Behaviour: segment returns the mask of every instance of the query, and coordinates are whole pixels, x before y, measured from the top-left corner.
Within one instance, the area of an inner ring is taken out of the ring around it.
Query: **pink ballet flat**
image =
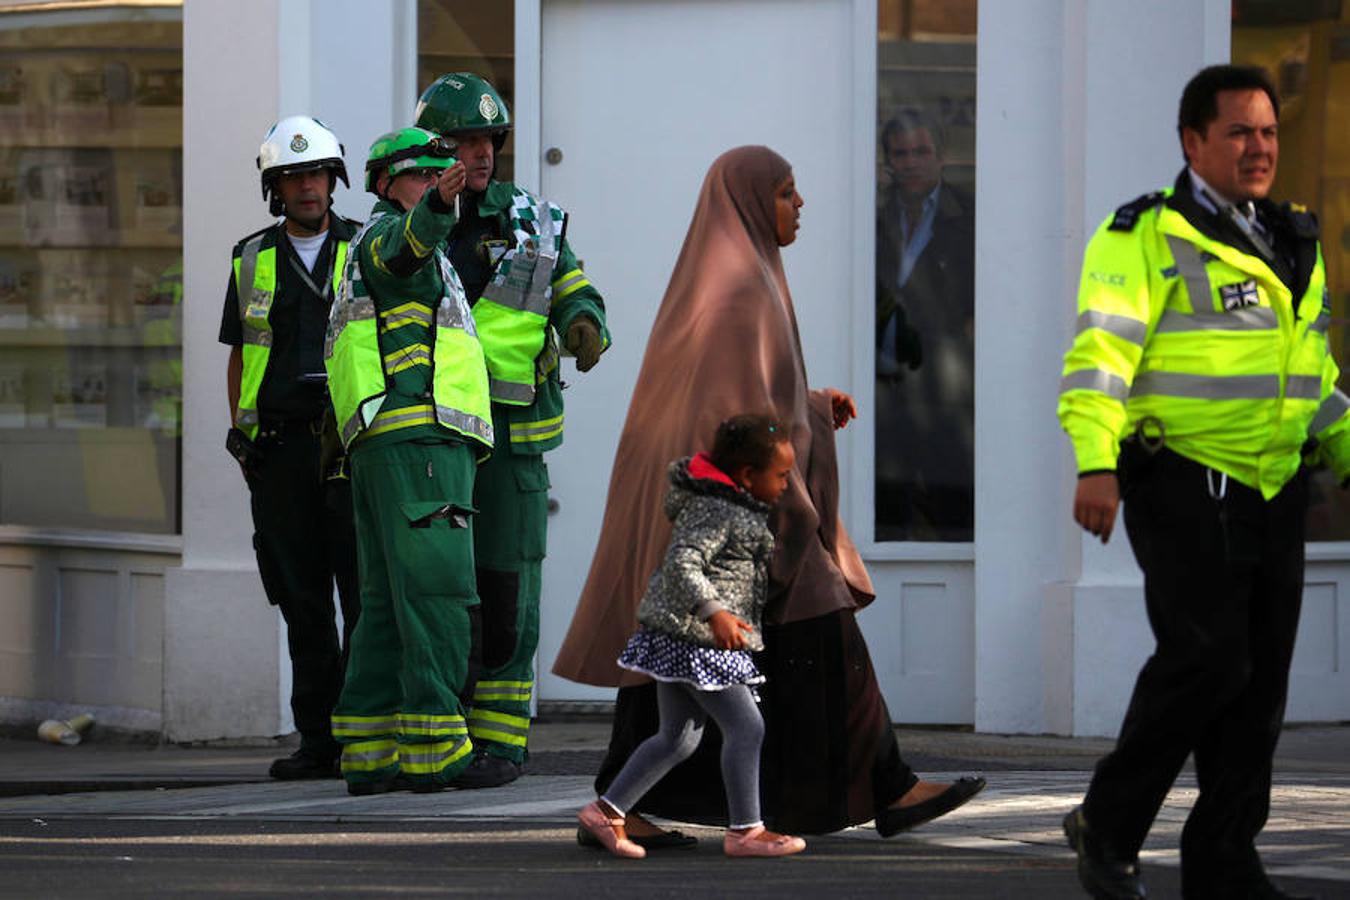
[[[729,857],[775,857],[791,855],[802,851],[807,847],[803,838],[769,832],[761,825],[755,827],[743,834],[727,831],[724,840],[724,854]]]
[[[642,859],[646,854],[645,849],[625,837],[621,838],[617,830],[624,825],[624,817],[610,818],[601,808],[597,802],[592,802],[582,809],[577,816],[579,823],[613,855],[623,858]]]

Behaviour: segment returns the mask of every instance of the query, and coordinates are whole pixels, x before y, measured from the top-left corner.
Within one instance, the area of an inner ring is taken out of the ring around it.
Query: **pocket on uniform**
[[[546,465],[541,458],[536,457],[537,463],[530,465],[518,465],[513,468],[517,491],[519,496],[520,532],[520,556],[523,561],[535,561],[543,559],[546,553],[548,500],[547,490],[551,486]]]
[[[472,544],[469,518],[474,512],[473,508],[447,500],[401,501],[398,505],[406,526],[391,537],[395,558],[392,562],[400,568],[412,595],[426,597],[459,597],[470,603],[476,602]]]

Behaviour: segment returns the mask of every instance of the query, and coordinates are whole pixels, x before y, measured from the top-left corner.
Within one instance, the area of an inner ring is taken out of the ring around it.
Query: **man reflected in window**
[[[938,123],[921,111],[902,111],[881,128],[880,199],[877,226],[876,536],[878,540],[965,541],[973,540],[974,199],[970,192],[944,179],[944,134]]]

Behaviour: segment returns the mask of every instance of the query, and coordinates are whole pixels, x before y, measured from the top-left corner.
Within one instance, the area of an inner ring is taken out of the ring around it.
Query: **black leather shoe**
[[[1070,811],[1063,820],[1063,826],[1069,845],[1078,854],[1077,872],[1081,885],[1095,900],[1143,900],[1147,894],[1140,879],[1137,859],[1123,860],[1112,857],[1093,836],[1079,806]]]
[[[698,842],[697,838],[683,833],[677,830],[667,830],[656,834],[641,836],[628,835],[628,839],[647,850],[688,849],[695,847]],[[600,841],[585,828],[577,827],[577,842],[580,846],[601,849],[605,849]]]
[[[340,777],[338,758],[333,756],[321,756],[303,748],[286,757],[275,760],[269,768],[269,777],[280,780],[324,779]]]
[[[511,761],[486,753],[477,754],[471,764],[452,782],[455,787],[463,789],[476,789],[502,786],[515,780],[521,775],[521,766]]]
[[[877,813],[875,820],[877,830],[882,837],[889,837],[899,832],[911,829],[946,814],[963,805],[981,791],[987,785],[983,777],[962,777],[937,796],[907,807],[889,807]]]

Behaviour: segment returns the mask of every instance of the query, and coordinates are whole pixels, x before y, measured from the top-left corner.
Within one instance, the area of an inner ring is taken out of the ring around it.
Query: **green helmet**
[[[387,169],[391,177],[410,169],[427,168],[450,169],[457,161],[453,155],[453,147],[434,132],[419,127],[407,127],[380,136],[371,145],[365,166],[366,172],[365,188],[368,192],[377,193],[375,185],[381,172]]]
[[[415,110],[415,125],[448,137],[471,131],[490,131],[499,151],[511,126],[510,115],[505,103],[492,85],[484,79],[471,73],[457,72],[440,76],[421,95]]]

